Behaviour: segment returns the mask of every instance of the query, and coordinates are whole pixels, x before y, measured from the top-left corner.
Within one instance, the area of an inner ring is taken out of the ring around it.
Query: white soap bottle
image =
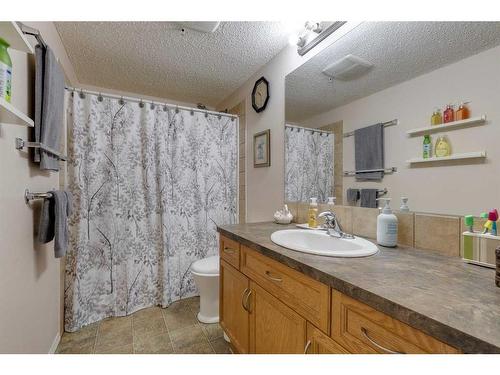
[[[328,199],[327,206],[329,211],[333,212],[333,209],[335,205],[336,197],[328,197]]]
[[[398,225],[398,220],[396,216],[392,212],[390,205],[390,198],[380,198],[376,199],[385,201],[385,205],[381,212],[377,218],[377,244],[388,247],[394,247],[397,245]]]

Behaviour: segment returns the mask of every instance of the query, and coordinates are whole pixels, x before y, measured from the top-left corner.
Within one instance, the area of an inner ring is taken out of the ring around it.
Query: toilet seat
[[[219,256],[212,256],[206,258],[195,261],[191,266],[191,271],[195,274],[205,276],[219,276]]]

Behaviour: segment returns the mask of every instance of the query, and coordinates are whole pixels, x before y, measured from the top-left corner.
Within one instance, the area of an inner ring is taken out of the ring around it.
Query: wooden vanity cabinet
[[[250,284],[248,278],[223,260],[221,258],[220,265],[220,285],[219,314],[220,324],[225,333],[229,336],[233,348],[239,353],[249,353],[249,321],[248,312],[245,304],[249,303],[244,299],[248,298],[249,288]]]
[[[424,353],[458,353],[458,350],[410,326],[345,295],[334,289],[230,239],[221,236],[220,285],[220,324],[231,340],[232,347],[237,353],[297,354],[301,353],[314,354],[374,353],[385,354]]]

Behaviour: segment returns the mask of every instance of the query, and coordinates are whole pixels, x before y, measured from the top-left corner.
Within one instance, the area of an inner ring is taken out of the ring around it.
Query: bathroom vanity
[[[460,259],[407,247],[390,249],[382,248],[375,256],[360,258],[334,258],[300,253],[274,244],[270,239],[271,234],[284,226],[272,223],[254,223],[218,227],[220,235],[220,324],[230,339],[234,351],[240,353],[451,353],[500,353],[500,291],[495,286],[491,270],[465,264]]]

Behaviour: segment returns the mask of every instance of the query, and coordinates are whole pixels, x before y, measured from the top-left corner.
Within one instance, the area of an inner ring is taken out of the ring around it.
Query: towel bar
[[[68,158],[57,151],[46,145],[42,143],[36,142],[29,142],[25,141],[22,139],[17,137],[15,140],[15,145],[16,149],[21,150],[25,147],[30,148],[39,148],[55,156],[60,160],[65,162]]]
[[[358,173],[380,172],[384,171],[383,172],[386,174],[391,174],[395,172],[397,172],[397,167],[390,167],[392,168],[380,169],[363,170],[351,171],[344,171],[344,176],[354,176]]]
[[[387,127],[391,126],[398,125],[399,122],[398,119],[396,119],[382,123],[385,129],[386,126]],[[343,137],[346,138],[352,136],[354,136],[354,131],[350,131],[343,134]]]
[[[24,197],[26,205],[27,203],[28,205],[30,201],[37,199],[43,199],[52,197],[52,193],[48,192],[43,193],[41,192],[30,192],[29,189],[25,189]]]

